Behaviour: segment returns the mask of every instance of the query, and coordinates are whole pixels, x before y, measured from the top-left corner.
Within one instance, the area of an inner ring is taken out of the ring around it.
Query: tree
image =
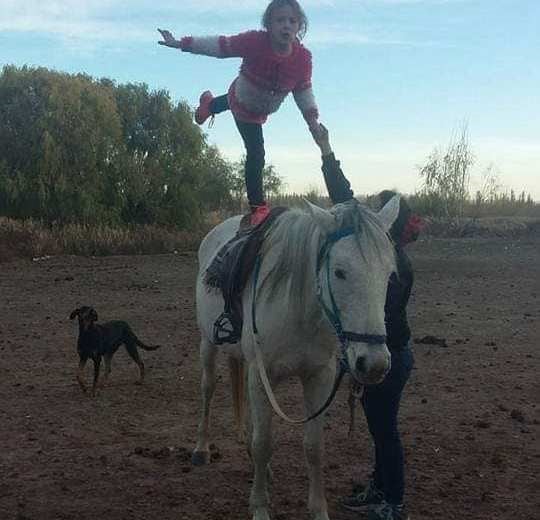
[[[83,75],[70,76],[39,69],[5,67],[0,80],[0,152],[7,166],[4,181],[0,188],[7,203],[6,214],[19,218],[40,218],[50,222],[55,221],[64,222],[73,220],[90,221],[99,218],[114,220],[117,214],[114,204],[102,197],[122,133],[113,98]]]
[[[469,144],[467,125],[464,124],[459,132],[452,139],[445,152],[437,148],[430,155],[426,164],[420,168],[420,175],[424,180],[423,193],[430,199],[436,202],[442,217],[463,217],[464,206],[469,196],[470,169],[474,161]]]
[[[208,146],[199,128],[193,123],[191,109],[184,103],[173,104],[167,91],[150,91],[145,84],[117,85],[109,79],[95,80],[83,74],[71,75],[37,68],[5,66],[0,76],[0,214],[16,218],[34,218],[49,223],[124,224],[153,223],[183,227],[197,226],[204,212],[221,206],[229,201],[232,182],[232,169],[215,148]]]
[[[196,200],[198,179],[202,170],[207,166],[204,159],[207,146],[199,129],[193,124],[189,107],[183,103],[173,105],[167,92],[163,91],[150,92],[146,84],[125,84],[115,88],[114,93],[121,122],[126,155],[121,179],[125,201],[124,219],[141,223],[154,222],[162,224],[171,224],[181,227],[189,227],[200,220],[200,206]]]
[[[245,156],[240,160],[232,165],[230,188],[237,212],[242,210],[242,203],[246,195],[245,170]],[[284,184],[283,179],[272,164],[267,164],[264,168],[262,173],[263,183],[263,191],[266,198],[276,197],[281,193]]]

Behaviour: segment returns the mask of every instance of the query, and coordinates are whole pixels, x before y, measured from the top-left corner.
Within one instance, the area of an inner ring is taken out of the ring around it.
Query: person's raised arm
[[[244,57],[257,48],[262,38],[261,32],[251,31],[232,36],[205,36],[201,37],[187,36],[177,40],[169,30],[157,29],[163,38],[157,44],[173,48],[180,49],[184,52],[220,58],[237,57]]]
[[[320,149],[323,157],[333,154],[333,151],[330,142],[328,130],[321,122],[311,133],[314,140]]]
[[[311,131],[314,140],[321,151],[322,157],[322,170],[326,186],[331,200],[333,204],[345,202],[353,198],[354,194],[346,177],[340,167],[340,162],[336,159],[331,147],[328,129],[322,124],[318,124],[317,128]]]

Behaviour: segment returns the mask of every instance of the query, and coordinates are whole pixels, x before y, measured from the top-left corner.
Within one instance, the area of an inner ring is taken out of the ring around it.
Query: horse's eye
[[[337,278],[343,280],[347,279],[346,278],[346,275],[344,270],[340,269],[336,269],[334,273]]]

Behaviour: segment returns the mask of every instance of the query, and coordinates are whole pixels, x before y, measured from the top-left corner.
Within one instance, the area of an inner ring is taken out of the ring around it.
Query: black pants
[[[403,502],[404,488],[404,462],[403,449],[398,428],[398,412],[403,389],[408,379],[414,363],[411,348],[407,347],[402,350],[391,350],[392,369],[381,384],[365,387],[362,399],[362,403],[370,432],[375,446],[375,467],[373,476],[376,487],[384,493],[385,500],[392,504],[399,504]]]
[[[247,195],[250,206],[257,206],[264,203],[263,180],[262,176],[265,163],[265,154],[263,133],[261,124],[240,121],[235,118],[235,122],[244,143],[246,151],[245,172],[245,179],[247,191]],[[213,99],[210,105],[210,113],[217,114],[230,109],[227,95],[223,95]]]

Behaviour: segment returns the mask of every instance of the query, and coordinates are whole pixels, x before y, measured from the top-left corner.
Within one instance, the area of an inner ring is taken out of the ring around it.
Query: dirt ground
[[[213,417],[214,458],[209,466],[193,468],[189,460],[196,436],[199,407],[198,335],[194,317],[195,254],[97,258],[58,257],[0,264],[0,519],[5,520],[96,520],[196,520],[249,519],[248,504],[251,470],[245,447],[237,443],[233,426],[226,362],[222,359]],[[417,279],[409,310],[415,339],[431,336],[445,340],[444,345],[421,343],[415,345],[416,366],[405,392],[400,419],[407,461],[407,500],[413,520],[531,520],[540,518],[539,480],[540,466],[539,425],[540,237],[515,240],[489,239],[427,239],[410,247]],[[71,310],[83,304],[95,305],[102,320],[126,318],[144,341],[163,344],[162,350],[141,353],[148,367],[144,386],[134,386],[138,370],[123,350],[115,356],[109,385],[95,398],[82,393],[75,380],[77,324],[67,319]],[[348,438],[347,391],[342,387],[329,414],[326,427],[327,493],[332,520],[358,520],[363,517],[339,510],[338,498],[350,491],[352,481],[365,478],[371,465],[371,446],[360,411],[354,438]],[[273,520],[307,520],[307,482],[302,450],[302,431],[275,418]],[[279,387],[277,397],[291,414],[300,414],[297,384]]]

